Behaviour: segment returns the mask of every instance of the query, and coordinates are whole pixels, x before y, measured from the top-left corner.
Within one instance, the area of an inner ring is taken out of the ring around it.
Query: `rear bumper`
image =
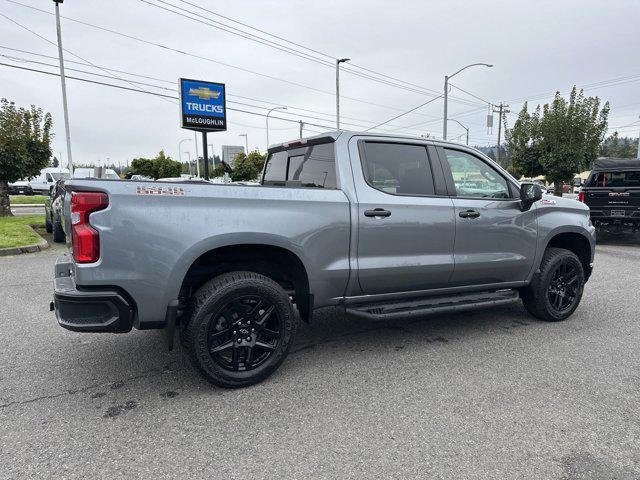
[[[56,263],[54,283],[54,300],[51,305],[60,326],[66,329],[78,332],[100,332],[123,333],[130,331],[133,325],[135,313],[135,307],[127,295],[115,288],[106,288],[98,290],[77,289],[73,276],[70,274],[72,265],[68,256],[64,255],[59,257]]]

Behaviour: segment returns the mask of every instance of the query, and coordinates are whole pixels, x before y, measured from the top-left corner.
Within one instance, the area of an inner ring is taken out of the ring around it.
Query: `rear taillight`
[[[578,194],[578,199],[579,201],[584,203],[584,201],[585,193],[582,191],[581,190]]]
[[[92,263],[98,261],[100,254],[100,248],[99,233],[89,224],[89,217],[91,213],[107,208],[109,202],[107,194],[96,192],[73,192],[71,200],[71,217],[72,245],[73,255],[76,262],[81,263]]]

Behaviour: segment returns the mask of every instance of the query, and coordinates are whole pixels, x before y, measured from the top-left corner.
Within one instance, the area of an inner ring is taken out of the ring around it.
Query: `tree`
[[[51,156],[51,150],[50,145],[52,120],[51,115],[32,105],[29,109],[15,107],[14,103],[2,98],[0,102],[0,216],[11,216],[10,203],[7,183],[38,175],[41,169],[46,167]]]
[[[164,178],[179,177],[181,173],[182,167],[181,163],[173,160],[161,150],[157,156],[153,159],[141,158],[132,159],[131,170],[134,174],[148,176],[157,180],[159,178]]]
[[[507,141],[513,164],[513,171],[518,175],[536,176],[545,175],[547,181],[555,184],[556,195],[562,196],[562,184],[571,180],[575,174],[590,167],[598,152],[606,131],[609,108],[608,101],[600,110],[600,99],[596,97],[585,97],[582,90],[578,91],[574,85],[568,101],[557,92],[552,103],[537,108],[533,113],[529,115],[527,102],[525,103],[513,127],[506,130]]]
[[[243,153],[240,153],[235,157],[233,170],[231,174],[231,179],[234,181],[250,181],[257,180],[263,169],[267,156],[256,151],[252,151],[247,155]]]
[[[59,167],[59,161],[55,155],[51,161],[51,166],[55,168]]]
[[[618,132],[614,132],[611,136],[607,137],[602,144],[599,152],[600,156],[620,158],[636,158],[638,150],[638,139],[626,137],[620,138]]]

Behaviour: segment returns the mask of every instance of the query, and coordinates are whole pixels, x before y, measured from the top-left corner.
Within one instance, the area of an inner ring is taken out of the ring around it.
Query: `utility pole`
[[[508,104],[503,104],[502,102],[498,105],[498,109],[493,108],[493,113],[498,113],[499,117],[498,124],[498,137],[497,142],[498,142],[497,146],[496,161],[498,164],[500,161],[500,157],[501,135],[501,129],[503,114],[510,113],[509,106]]]
[[[348,58],[342,58],[340,59],[336,59],[336,128],[339,132],[340,128],[340,103],[339,82],[339,76],[340,64],[351,60]]]
[[[67,151],[68,167],[70,172],[70,176],[73,176],[73,167],[69,121],[66,86],[62,40],[61,26],[60,21],[59,4],[65,0],[54,0],[55,6],[56,24],[58,47],[62,93],[64,117],[66,135]]]
[[[301,121],[303,120],[299,120],[299,138],[302,139],[303,137],[303,132],[304,122]]]

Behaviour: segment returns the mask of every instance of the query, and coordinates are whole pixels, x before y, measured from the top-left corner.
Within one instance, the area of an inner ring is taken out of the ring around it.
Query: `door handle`
[[[478,218],[481,214],[476,210],[469,209],[469,210],[459,212],[459,216],[462,218]]]
[[[388,217],[391,215],[391,211],[383,209],[384,208],[376,208],[376,209],[364,211],[364,215],[367,217]]]

